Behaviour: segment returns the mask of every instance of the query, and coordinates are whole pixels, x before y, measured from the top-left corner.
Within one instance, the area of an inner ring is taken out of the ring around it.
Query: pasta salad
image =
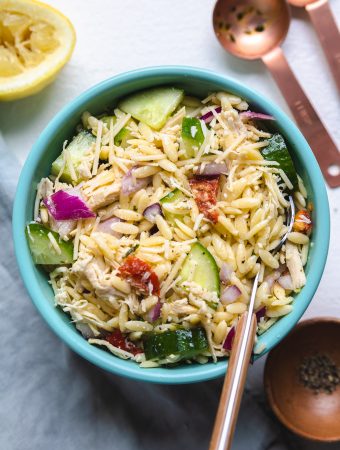
[[[73,140],[65,142],[52,166],[50,175],[38,182],[33,221],[27,225],[26,235],[34,261],[48,272],[56,304],[66,313],[89,344],[101,346],[120,358],[131,359],[146,368],[183,361],[205,363],[211,358],[215,361],[229,355],[236,326],[249,301],[253,279],[259,271],[259,285],[256,298],[257,334],[263,333],[281,317],[292,312],[294,294],[306,284],[304,269],[307,260],[312,221],[312,211],[303,182],[297,173],[282,134],[269,132],[276,120],[267,114],[250,111],[246,101],[228,92],[216,92],[201,100],[173,87],[159,87],[133,94],[121,100],[113,111],[97,116],[84,112]],[[293,228],[284,246],[274,256],[272,252],[286,231],[288,194],[292,194],[297,212]]]

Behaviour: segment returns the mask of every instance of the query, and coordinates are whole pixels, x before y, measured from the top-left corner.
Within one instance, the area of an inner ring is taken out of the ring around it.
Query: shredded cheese
[[[75,261],[78,257],[79,247],[80,237],[82,226],[82,220],[78,220],[77,223],[76,233],[75,236],[74,241],[73,258]]]
[[[66,165],[70,173],[72,181],[76,181],[77,179],[76,171],[75,170],[72,160],[70,152],[66,147],[64,151],[64,152],[66,163]]]
[[[285,183],[288,189],[291,190],[293,189],[293,185],[286,174],[282,169],[279,169],[279,173],[282,179]]]
[[[203,219],[204,218],[204,214],[200,213],[196,218],[194,225],[193,230],[196,231],[199,229],[201,222]]]
[[[68,142],[66,139],[63,143],[63,149],[62,156],[63,156],[62,160],[63,162],[60,170],[57,176],[56,181],[60,181],[59,180],[65,169],[66,165],[66,159],[65,150]]]
[[[51,232],[49,232],[48,235],[47,235],[50,241],[52,246],[58,255],[62,254],[61,253],[61,250],[59,245],[55,238]]]
[[[177,275],[187,255],[182,253],[174,265],[168,276],[164,282],[161,288],[160,295],[161,298],[165,298],[164,297],[166,293],[169,289],[172,282]]]
[[[246,138],[246,134],[242,134],[237,138],[235,140],[231,145],[216,158],[216,163],[219,163],[223,161],[231,151],[235,150],[244,140]]]

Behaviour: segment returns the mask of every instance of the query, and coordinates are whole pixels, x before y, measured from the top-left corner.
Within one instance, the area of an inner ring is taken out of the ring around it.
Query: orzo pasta
[[[34,217],[26,231],[34,261],[48,270],[56,305],[69,315],[77,328],[90,344],[98,345],[124,359],[131,358],[145,367],[191,360],[202,363],[229,356],[231,335],[248,304],[253,277],[260,271],[260,280],[256,300],[259,335],[293,309],[294,294],[304,286],[306,279],[304,272],[312,228],[311,212],[307,208],[306,191],[302,179],[297,175],[282,135],[267,131],[275,126],[274,118],[250,111],[244,100],[226,92],[213,93],[203,100],[187,96],[179,89],[163,87],[140,92],[122,100],[110,114],[95,116],[85,111],[75,137],[61,147],[61,153],[52,165],[51,174],[38,183]],[[285,232],[289,193],[293,193],[298,211],[292,232],[279,252],[271,253]]]

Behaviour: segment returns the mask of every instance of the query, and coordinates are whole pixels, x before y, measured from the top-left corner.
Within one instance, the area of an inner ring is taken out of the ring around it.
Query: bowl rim
[[[311,301],[320,281],[326,262],[329,244],[330,222],[328,200],[324,180],[317,162],[306,140],[291,119],[274,103],[261,94],[231,78],[206,69],[187,66],[157,66],[133,70],[116,75],[93,86],[65,105],[46,126],[33,146],[21,171],[14,200],[12,227],[15,254],[22,279],[32,301],[51,329],[75,352],[97,366],[112,373],[143,381],[167,384],[180,384],[204,381],[225,375],[227,360],[202,365],[192,366],[184,371],[178,370],[180,368],[164,368],[142,369],[136,364],[128,366],[125,361],[111,355],[101,349],[91,345],[67,325],[49,305],[42,293],[34,274],[34,267],[24,233],[26,222],[24,211],[28,200],[28,191],[33,188],[29,183],[39,162],[46,151],[45,142],[49,141],[67,120],[91,102],[95,97],[108,91],[114,86],[124,86],[139,80],[157,76],[158,84],[162,84],[162,78],[173,77],[175,84],[179,84],[189,77],[222,86],[226,90],[237,91],[241,97],[245,97],[276,118],[282,129],[289,133],[290,139],[294,142],[296,149],[310,178],[315,197],[314,202],[320,218],[315,239],[314,259],[318,263],[313,265],[313,272],[308,275],[308,282],[299,295],[299,302],[295,301],[293,311],[287,316],[282,318],[259,339],[265,347],[262,353],[255,358],[262,356],[278,343],[293,327],[301,317]]]
[[[267,399],[270,406],[275,415],[284,426],[296,434],[307,439],[319,442],[336,442],[340,441],[340,430],[337,437],[326,437],[322,438],[313,434],[309,433],[298,427],[281,411],[278,404],[274,399],[272,389],[272,378],[269,373],[269,365],[268,361],[276,355],[276,354],[285,343],[282,340],[276,347],[271,350],[267,357],[263,374],[263,383]],[[340,327],[340,318],[328,316],[322,316],[320,317],[315,317],[301,321],[294,328],[291,333],[297,335],[302,329],[311,328],[315,325],[322,323],[325,324],[334,324]]]

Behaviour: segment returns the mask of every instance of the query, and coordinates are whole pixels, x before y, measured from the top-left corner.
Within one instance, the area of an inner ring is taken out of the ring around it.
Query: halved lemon
[[[48,5],[35,0],[0,0],[0,100],[13,100],[31,95],[39,91],[52,81],[60,70],[70,58],[75,45],[76,37],[74,28],[69,19],[57,10]]]

